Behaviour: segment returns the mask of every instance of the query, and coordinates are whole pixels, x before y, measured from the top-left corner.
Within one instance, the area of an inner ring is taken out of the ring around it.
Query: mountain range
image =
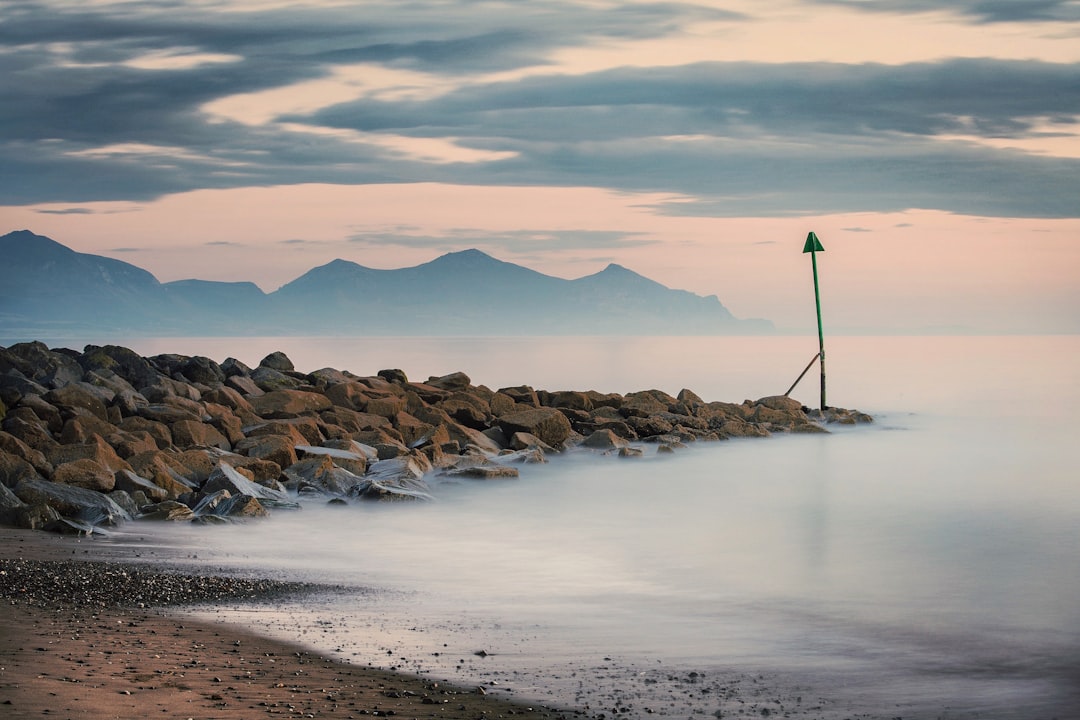
[[[494,258],[476,249],[449,253],[419,266],[390,270],[374,269],[340,259],[312,269],[272,293],[265,293],[253,283],[188,280],[160,283],[151,273],[123,261],[75,251],[47,237],[23,229],[0,237],[0,337],[61,337],[92,332],[119,335],[302,335],[679,335],[754,334],[772,332],[770,321],[735,319],[715,295],[703,296],[670,288],[613,263],[599,273],[572,280],[550,276]]]

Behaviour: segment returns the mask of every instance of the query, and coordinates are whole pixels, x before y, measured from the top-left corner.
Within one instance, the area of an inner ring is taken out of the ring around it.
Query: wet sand
[[[302,646],[262,637],[235,626],[194,621],[167,607],[124,608],[132,597],[109,597],[109,592],[123,592],[119,583],[103,583],[85,603],[73,602],[69,569],[76,585],[84,581],[75,565],[90,559],[87,543],[28,531],[1,530],[0,559],[21,561],[0,577],[3,599],[0,611],[0,716],[13,719],[26,718],[254,718],[258,717],[359,718],[363,716],[468,719],[522,716],[539,720],[569,719],[585,713],[514,703],[488,694],[480,687],[456,687],[429,679],[335,662]],[[31,581],[25,581],[27,568],[34,569]]]

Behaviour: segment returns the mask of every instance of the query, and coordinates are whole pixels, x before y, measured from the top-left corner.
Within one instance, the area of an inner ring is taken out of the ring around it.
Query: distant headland
[[[119,260],[79,252],[25,229],[0,236],[0,337],[157,336],[469,335],[735,335],[766,334],[775,331],[769,320],[735,318],[715,295],[705,296],[669,288],[614,263],[600,272],[573,280],[549,276],[515,264],[503,262],[475,249],[449,253],[420,266],[382,271],[340,259],[310,270],[274,292],[265,293],[252,282],[220,282],[193,279],[162,283],[148,271]]]

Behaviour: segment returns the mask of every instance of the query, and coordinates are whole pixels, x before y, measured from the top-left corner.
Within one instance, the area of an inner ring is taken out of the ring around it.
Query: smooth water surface
[[[862,409],[878,418],[873,426],[834,429],[833,433],[697,444],[674,455],[627,460],[574,451],[543,466],[524,466],[518,481],[438,485],[436,503],[313,507],[243,526],[151,529],[137,524],[114,541],[172,542],[211,566],[271,569],[284,575],[383,588],[390,592],[301,602],[275,611],[239,609],[228,616],[333,651],[353,660],[478,682],[493,681],[526,697],[606,709],[619,698],[628,716],[701,714],[748,718],[767,710],[796,717],[1013,718],[1079,717],[1080,691],[1080,486],[1074,455],[1080,383],[1073,365],[1080,343],[1077,337],[977,338],[838,338],[829,342],[829,403]],[[374,339],[170,340],[136,350],[238,357],[251,365],[271,350],[284,349],[302,371],[329,366],[369,375],[384,367],[403,367],[413,380],[460,370],[492,388],[524,383],[547,389],[692,389],[705,399],[735,401],[783,392],[816,350],[816,338],[640,338]],[[812,405],[818,400],[815,371],[793,395]],[[762,677],[773,695],[752,692]]]

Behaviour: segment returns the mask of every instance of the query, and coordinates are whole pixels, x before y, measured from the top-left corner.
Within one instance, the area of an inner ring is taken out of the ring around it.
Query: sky
[[[1080,3],[1075,0],[528,0],[346,0],[153,0],[136,2],[4,0],[0,14],[0,233],[27,228],[75,249],[132,262],[165,281],[189,278],[253,281],[268,292],[337,257],[378,268],[407,267],[468,247],[555,276],[576,279],[617,263],[671,287],[717,296],[738,317],[768,318],[785,332],[815,331],[811,262],[800,252],[808,231],[816,232],[826,251],[817,257],[826,330],[841,333],[1080,333]]]

